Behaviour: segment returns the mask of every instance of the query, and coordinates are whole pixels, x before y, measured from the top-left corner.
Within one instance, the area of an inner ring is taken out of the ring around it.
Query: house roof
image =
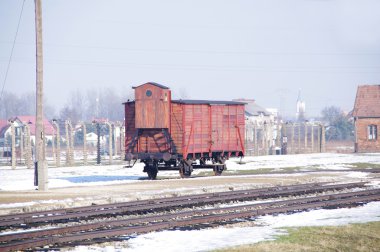
[[[236,101],[245,102],[246,104],[245,108],[245,112],[247,116],[258,116],[261,114],[263,114],[265,116],[270,116],[271,114],[264,108],[260,106],[256,103],[254,99],[236,99]]]
[[[146,83],[145,83],[135,87],[131,87],[134,89],[144,85],[149,84],[156,86],[163,89],[169,89],[169,87],[163,85],[153,82],[148,82]]]
[[[13,119],[15,120],[19,119],[18,120],[25,124],[28,123],[30,127],[30,129],[31,135],[35,135],[36,125],[36,117],[34,116],[18,116]],[[45,118],[43,120],[44,130],[44,134],[47,135],[54,135],[55,131],[54,127],[53,126],[50,121]]]
[[[5,130],[7,129],[9,125],[7,120],[4,120],[0,119],[0,135],[3,135]]]
[[[362,86],[358,86],[353,113],[352,113],[354,117],[380,117],[380,85],[360,85]]]
[[[218,105],[244,105],[247,104],[243,102],[229,101],[221,101],[203,100],[172,100],[173,103],[188,104],[201,104]]]

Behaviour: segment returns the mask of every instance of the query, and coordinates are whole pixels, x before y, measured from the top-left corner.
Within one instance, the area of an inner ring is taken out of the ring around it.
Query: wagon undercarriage
[[[220,153],[215,153],[214,155],[208,156],[199,157],[199,155],[194,155],[193,154],[194,158],[183,159],[183,158],[176,155],[171,156],[176,158],[167,159],[157,158],[158,153],[152,154],[142,153],[135,156],[140,157],[140,161],[145,164],[143,172],[146,172],[150,180],[151,179],[156,179],[159,170],[178,170],[181,178],[189,178],[195,169],[211,169],[216,177],[217,176],[221,175],[223,171],[227,169],[225,162],[229,157],[242,156],[242,153],[230,152],[225,155],[225,156]]]
[[[214,175],[218,176],[221,175],[224,170],[226,170],[225,158],[214,159],[212,158],[204,158],[200,159],[192,159],[188,160],[180,159],[176,159],[167,161],[161,160],[141,160],[145,165],[143,171],[147,173],[149,179],[156,179],[159,170],[178,170],[181,178],[189,178],[193,172],[194,169],[213,169]]]

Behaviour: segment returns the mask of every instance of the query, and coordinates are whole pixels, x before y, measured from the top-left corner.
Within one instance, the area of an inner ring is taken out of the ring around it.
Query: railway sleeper
[[[293,194],[312,193],[322,191],[360,187],[366,186],[364,182],[359,183],[354,183],[333,185],[317,184],[314,183],[289,186],[280,186],[281,190],[275,190],[279,188],[262,188],[250,190],[234,191],[214,193],[210,193],[202,195],[197,195],[183,196],[171,198],[165,198],[154,200],[149,200],[101,205],[96,206],[67,209],[70,214],[64,214],[66,210],[58,210],[19,214],[6,216],[2,216],[0,227],[13,226],[23,224],[40,223],[62,219],[76,218],[81,217],[92,217],[101,215],[129,213],[141,211],[150,211],[164,208],[167,209],[175,207],[179,205],[188,205],[186,206],[207,204],[219,202],[230,202],[236,200],[240,201],[252,199],[286,196]],[[303,187],[309,188],[306,191]]]
[[[70,234],[50,239],[48,244],[68,244],[75,241],[86,240],[92,240],[103,237],[125,236],[140,233],[146,233],[148,232],[192,226],[210,223],[223,222],[240,219],[251,218],[263,215],[272,214],[287,213],[297,211],[302,211],[319,208],[330,207],[338,207],[345,206],[348,204],[360,204],[374,200],[379,200],[380,196],[378,195],[361,198],[355,198],[334,200],[330,202],[316,202],[293,205],[294,206],[285,206],[266,209],[257,209],[239,212],[226,213],[203,216],[195,216],[194,218],[179,220],[172,220],[136,226],[118,228],[109,230],[101,230],[77,234]],[[36,241],[40,239],[36,239],[31,242],[29,240],[29,246],[33,247],[47,245]],[[16,249],[24,249],[27,247],[21,247],[22,245],[27,246],[27,240],[21,243],[15,244],[15,246],[19,245]],[[1,245],[0,248],[4,249]]]
[[[155,222],[144,225],[127,227],[108,230],[102,230],[90,231],[83,233],[70,234],[58,237],[48,237],[12,242],[0,245],[0,251],[8,251],[12,250],[43,246],[51,244],[60,244],[69,242],[121,235],[127,235],[136,232],[142,233],[164,229],[214,222],[227,221],[239,218],[251,218],[259,215],[283,213],[326,207],[342,206],[362,204],[374,200],[380,200],[379,189],[359,192],[336,194],[337,199],[332,200],[329,195],[307,198],[277,202],[272,202],[275,203],[274,207],[265,203],[259,203],[255,205],[262,205],[268,207],[261,209],[244,209],[240,212],[234,211],[243,206],[236,206],[223,209],[209,209],[197,211],[197,214],[213,213],[208,215],[198,216],[192,215],[192,218],[181,220],[170,220],[169,214],[162,218],[159,216],[152,216],[143,219],[146,221],[155,219],[163,222]],[[227,213],[220,213],[216,214],[212,211],[218,212],[223,211],[230,211]],[[42,230],[42,232],[48,233],[51,230]],[[174,214],[170,219],[177,218]],[[183,216],[188,214],[180,213]],[[25,233],[19,235],[26,235]],[[125,232],[122,234],[119,232]]]

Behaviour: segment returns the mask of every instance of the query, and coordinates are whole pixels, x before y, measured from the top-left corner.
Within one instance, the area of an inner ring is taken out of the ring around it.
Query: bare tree
[[[353,133],[354,129],[353,122],[349,120],[349,116],[344,114],[344,113],[339,107],[334,106],[326,107],[322,110],[322,120],[327,124],[326,135],[327,140],[353,140]]]
[[[79,116],[79,112],[74,108],[70,107],[69,105],[65,105],[60,111],[60,119],[63,120],[70,120],[73,124],[74,125],[80,120]]]
[[[102,117],[108,119],[112,121],[121,120],[123,117],[123,110],[121,105],[122,103],[122,98],[118,95],[116,94],[114,90],[108,88],[104,90],[103,90],[99,96],[100,98],[100,112]]]
[[[3,95],[1,102],[1,108],[0,106],[1,112],[1,117],[5,119],[9,119],[11,117],[18,115],[19,111],[18,112],[19,107],[17,106],[19,102],[17,97],[16,95],[12,93],[4,92]]]
[[[87,120],[91,120],[99,117],[99,100],[98,93],[96,90],[92,89],[88,89],[86,92],[86,96],[85,96],[87,103],[86,101],[86,105],[85,112],[86,116],[85,116]]]
[[[15,93],[4,92],[3,97],[0,108],[0,118],[9,119],[9,118],[24,115],[35,115],[36,105],[36,95],[32,92],[24,93],[19,95],[13,94]],[[55,109],[48,103],[47,99],[44,99],[44,105],[45,117],[52,118],[54,114]]]
[[[86,119],[86,104],[87,102],[83,93],[78,90],[71,92],[69,100],[69,105],[72,111],[75,111],[76,115],[78,118],[78,120],[82,120],[82,121]]]

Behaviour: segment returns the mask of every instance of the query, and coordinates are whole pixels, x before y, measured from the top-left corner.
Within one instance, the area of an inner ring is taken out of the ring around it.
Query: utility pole
[[[36,40],[36,129],[35,133],[36,139],[36,160],[38,180],[38,188],[40,191],[44,191],[48,190],[48,173],[47,166],[44,154],[44,139],[43,116],[43,60],[42,37],[42,13],[41,0],[35,0],[35,18]]]

